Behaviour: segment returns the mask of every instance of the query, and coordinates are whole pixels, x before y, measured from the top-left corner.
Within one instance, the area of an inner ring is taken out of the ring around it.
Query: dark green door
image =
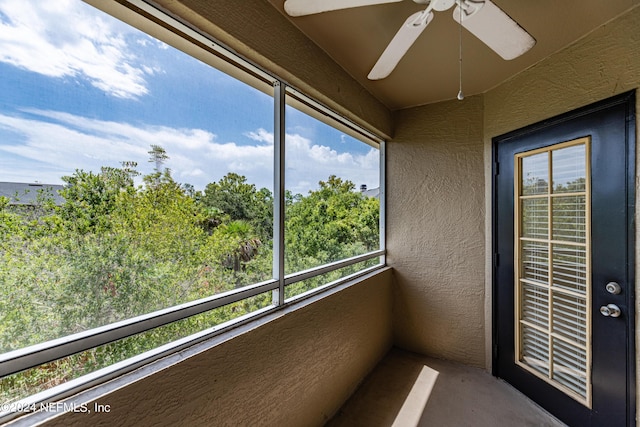
[[[616,426],[635,425],[634,256],[635,174],[635,96],[628,93],[494,139],[494,301],[494,372],[570,426]]]

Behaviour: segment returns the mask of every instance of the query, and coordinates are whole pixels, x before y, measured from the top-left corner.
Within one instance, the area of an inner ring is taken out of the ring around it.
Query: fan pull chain
[[[464,100],[464,95],[462,89],[462,26],[463,12],[462,7],[463,6],[459,5],[460,16],[459,35],[459,91],[457,95],[457,100]]]

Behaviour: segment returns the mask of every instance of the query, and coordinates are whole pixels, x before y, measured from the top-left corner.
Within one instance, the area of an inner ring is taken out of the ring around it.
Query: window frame
[[[147,0],[111,0],[106,3],[102,0],[82,0],[87,3],[157,38],[158,31],[169,31],[187,43],[211,53],[225,63],[223,71],[237,78],[248,73],[251,79],[238,78],[254,87],[259,83],[273,86],[274,110],[274,192],[273,279],[156,311],[78,333],[8,352],[0,355],[0,378],[137,334],[267,292],[273,292],[272,305],[151,350],[48,389],[11,404],[8,412],[0,412],[0,423],[8,421],[22,414],[18,409],[41,403],[59,400],[132,371],[161,358],[185,349],[234,328],[265,316],[380,269],[386,267],[385,206],[385,140],[356,124],[291,86],[283,80],[234,53],[208,35],[162,10]],[[327,116],[343,130],[363,142],[379,149],[380,186],[379,249],[371,252],[290,274],[284,275],[285,149],[285,112],[287,95],[316,116]],[[377,257],[380,263],[285,300],[285,287],[291,284]],[[239,71],[229,73],[230,67]]]

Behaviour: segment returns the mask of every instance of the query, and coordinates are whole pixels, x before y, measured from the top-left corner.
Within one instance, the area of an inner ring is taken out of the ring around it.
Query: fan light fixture
[[[474,35],[504,59],[511,60],[525,53],[535,45],[535,39],[496,5],[489,0],[412,0],[419,4],[428,4],[425,10],[413,14],[406,20],[384,51],[368,75],[370,80],[378,80],[387,77],[395,68],[400,61],[434,17],[433,11],[445,11],[456,5],[453,15],[454,20]],[[300,16],[342,9],[373,5],[398,2],[403,0],[286,0],[284,4],[285,11],[291,16]]]

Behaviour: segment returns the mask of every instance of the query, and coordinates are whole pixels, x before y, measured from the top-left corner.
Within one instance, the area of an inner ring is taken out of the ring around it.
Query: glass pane
[[[548,239],[548,198],[526,199],[522,200],[522,237],[544,239]]]
[[[521,263],[522,263],[521,278],[546,284],[548,284],[549,273],[548,269],[549,265],[549,260],[548,245],[535,242],[527,242],[522,242]]]
[[[586,191],[586,165],[585,161],[586,157],[586,146],[582,144],[552,151],[552,163],[553,193],[574,192],[582,192]]]
[[[553,332],[560,334],[572,341],[582,345],[586,345],[586,302],[585,298],[576,297],[564,294],[560,292],[554,291],[552,304],[553,308]]]
[[[581,396],[586,398],[586,374],[587,370],[586,361],[586,352],[582,349],[567,343],[557,338],[553,338],[553,379],[564,386],[572,390]]]
[[[586,161],[586,144],[582,144],[558,149],[548,147],[549,151],[522,158],[522,193],[520,199],[520,218],[515,219],[520,222],[519,250],[517,270],[520,277],[520,290],[516,307],[519,324],[517,339],[521,346],[518,360],[546,377],[548,382],[564,391],[571,390],[583,398],[587,397],[587,379],[589,375],[587,345],[590,328],[587,315],[589,308],[588,292],[589,280],[587,273],[589,244],[588,240],[586,195],[588,175]],[[553,194],[547,194],[548,158],[552,160]],[[543,286],[548,284],[552,277],[551,287]],[[566,193],[583,193],[576,196]]]
[[[544,288],[522,282],[521,287],[522,297],[521,295],[522,307],[522,319],[534,324],[544,329],[548,328],[549,307],[548,304],[548,290]]]
[[[0,379],[0,404],[18,400],[108,366],[177,340],[256,311],[269,306],[272,302],[272,292],[267,292],[253,297],[138,334],[33,368]]]
[[[548,165],[548,152],[538,154],[529,156],[522,158],[522,195],[548,194],[548,178],[549,174]]]
[[[585,196],[566,196],[562,197],[554,197],[552,201],[553,240],[559,240],[582,243],[586,243],[586,236],[585,232],[586,228],[586,215]]]
[[[285,272],[289,274],[376,250],[380,248],[379,229],[380,203],[379,150],[339,130],[337,124],[330,125],[289,105],[286,109],[287,130],[286,135],[286,180],[285,184],[287,195],[285,217]]]
[[[524,363],[533,369],[547,376],[549,373],[549,350],[548,335],[528,326],[521,324],[521,340],[522,345],[521,350],[520,361]]]
[[[586,249],[583,247],[564,245],[553,245],[553,286],[566,289],[586,295],[586,286],[587,282],[586,271]]]
[[[20,9],[0,2],[1,52],[13,52],[0,58],[0,184],[11,196],[0,201],[0,353],[46,341],[272,278],[273,95],[261,85],[259,90],[225,74],[205,63],[213,56],[200,50],[198,60],[78,0],[51,2],[24,0]]]

